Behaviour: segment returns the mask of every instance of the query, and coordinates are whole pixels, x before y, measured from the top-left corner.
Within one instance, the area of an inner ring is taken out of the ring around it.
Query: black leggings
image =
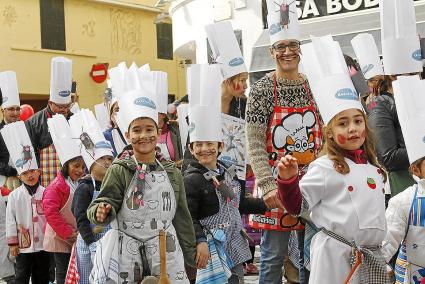
[[[15,271],[15,277],[14,284],[25,284],[30,283],[30,277],[32,283],[37,284],[49,284],[49,269],[50,257],[49,253],[43,251],[38,252],[30,253],[21,253],[17,256],[16,260]]]
[[[54,256],[56,268],[56,283],[59,284],[64,284],[68,267],[71,254],[69,253],[54,253]]]

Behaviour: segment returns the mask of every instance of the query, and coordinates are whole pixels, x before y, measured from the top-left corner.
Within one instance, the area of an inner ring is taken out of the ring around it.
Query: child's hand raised
[[[102,203],[99,204],[96,210],[96,219],[99,223],[103,223],[107,217],[112,207],[110,204],[102,202]]]
[[[292,178],[297,175],[298,175],[298,166],[297,159],[290,155],[286,155],[285,157],[282,157],[278,165],[278,170],[279,178],[282,180],[288,180]]]

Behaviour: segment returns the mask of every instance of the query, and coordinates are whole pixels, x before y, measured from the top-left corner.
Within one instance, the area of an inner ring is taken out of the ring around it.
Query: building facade
[[[269,54],[269,42],[267,18],[267,8],[265,0],[175,0],[171,2],[169,12],[173,21],[173,33],[174,49],[177,55],[191,60],[198,63],[207,61],[208,57],[206,36],[203,27],[207,24],[225,20],[231,21],[240,41],[244,57],[249,69],[251,83],[262,77],[264,73],[274,69],[275,64]],[[311,35],[316,36],[323,36],[331,33],[336,40],[340,42],[343,52],[353,57],[354,55],[350,42],[352,38],[359,33],[368,32],[374,36],[379,49],[381,48],[380,35],[379,0],[275,0],[279,4],[288,4],[296,1],[297,8],[296,12],[300,21],[301,41],[308,41]],[[416,20],[418,24],[418,33],[425,38],[425,0],[415,0]]]
[[[52,57],[64,56],[73,60],[73,78],[77,83],[77,90],[80,107],[90,107],[102,101],[102,96],[107,82],[96,83],[90,75],[93,65],[107,63],[111,67],[124,60],[128,66],[134,61],[139,65],[150,63],[151,69],[168,72],[169,93],[179,98],[185,94],[185,71],[179,60],[173,53],[170,19],[162,17],[162,9],[154,7],[155,0],[116,1],[112,0],[0,0],[0,33],[2,37],[0,44],[0,71],[13,70],[17,73],[18,84],[22,103],[29,103],[37,110],[46,105],[50,83],[50,62]]]

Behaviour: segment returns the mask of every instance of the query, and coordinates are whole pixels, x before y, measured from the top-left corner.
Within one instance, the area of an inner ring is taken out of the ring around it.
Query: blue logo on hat
[[[224,163],[229,166],[233,165],[237,165],[237,160],[233,158],[230,156],[224,155],[226,156],[220,156],[219,160],[223,162]]]
[[[362,69],[362,73],[365,74],[374,68],[374,65],[373,64],[369,64],[365,66],[364,65]]]
[[[108,142],[104,141],[100,141],[96,143],[95,146],[96,149],[112,149],[111,145]]]
[[[273,35],[281,31],[282,29],[281,25],[279,24],[272,24],[269,28],[269,34],[272,35]]]
[[[425,135],[422,140],[425,144]]]
[[[338,99],[347,100],[351,100],[358,101],[359,99],[357,93],[353,90],[349,88],[343,88],[345,89],[340,89],[335,95],[336,98]]]
[[[59,91],[59,93],[58,93],[60,97],[68,97],[70,94],[71,93],[70,90],[65,90],[63,91]]]
[[[195,130],[196,126],[195,128],[195,123],[191,122],[188,129],[189,133],[191,133]]]
[[[139,97],[134,100],[134,104],[137,105],[147,107],[156,110],[156,105],[154,101],[146,97]]]
[[[4,96],[3,99],[2,103],[3,102],[4,103],[8,101],[8,97]]]
[[[240,57],[232,59],[229,63],[229,66],[234,67],[239,66],[243,64],[244,64],[244,59]]]
[[[422,59],[422,54],[420,48],[418,51],[417,49],[414,53],[413,51],[412,58],[417,61],[421,61]]]

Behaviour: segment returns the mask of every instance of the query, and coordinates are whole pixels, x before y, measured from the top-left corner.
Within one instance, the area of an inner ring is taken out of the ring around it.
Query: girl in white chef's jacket
[[[312,241],[310,250],[311,266],[310,283],[340,284],[345,283],[390,283],[386,271],[386,265],[382,254],[380,245],[385,237],[386,230],[384,190],[385,173],[378,165],[373,145],[372,134],[367,125],[365,114],[360,110],[352,108],[340,112],[332,118],[328,124],[325,133],[327,141],[325,147],[326,154],[312,163],[304,177],[300,181],[297,176],[298,170],[297,160],[289,155],[282,158],[278,168],[279,172],[278,186],[280,198],[289,213],[295,215],[300,215],[307,211],[311,211],[311,219],[321,231],[315,235]]]

